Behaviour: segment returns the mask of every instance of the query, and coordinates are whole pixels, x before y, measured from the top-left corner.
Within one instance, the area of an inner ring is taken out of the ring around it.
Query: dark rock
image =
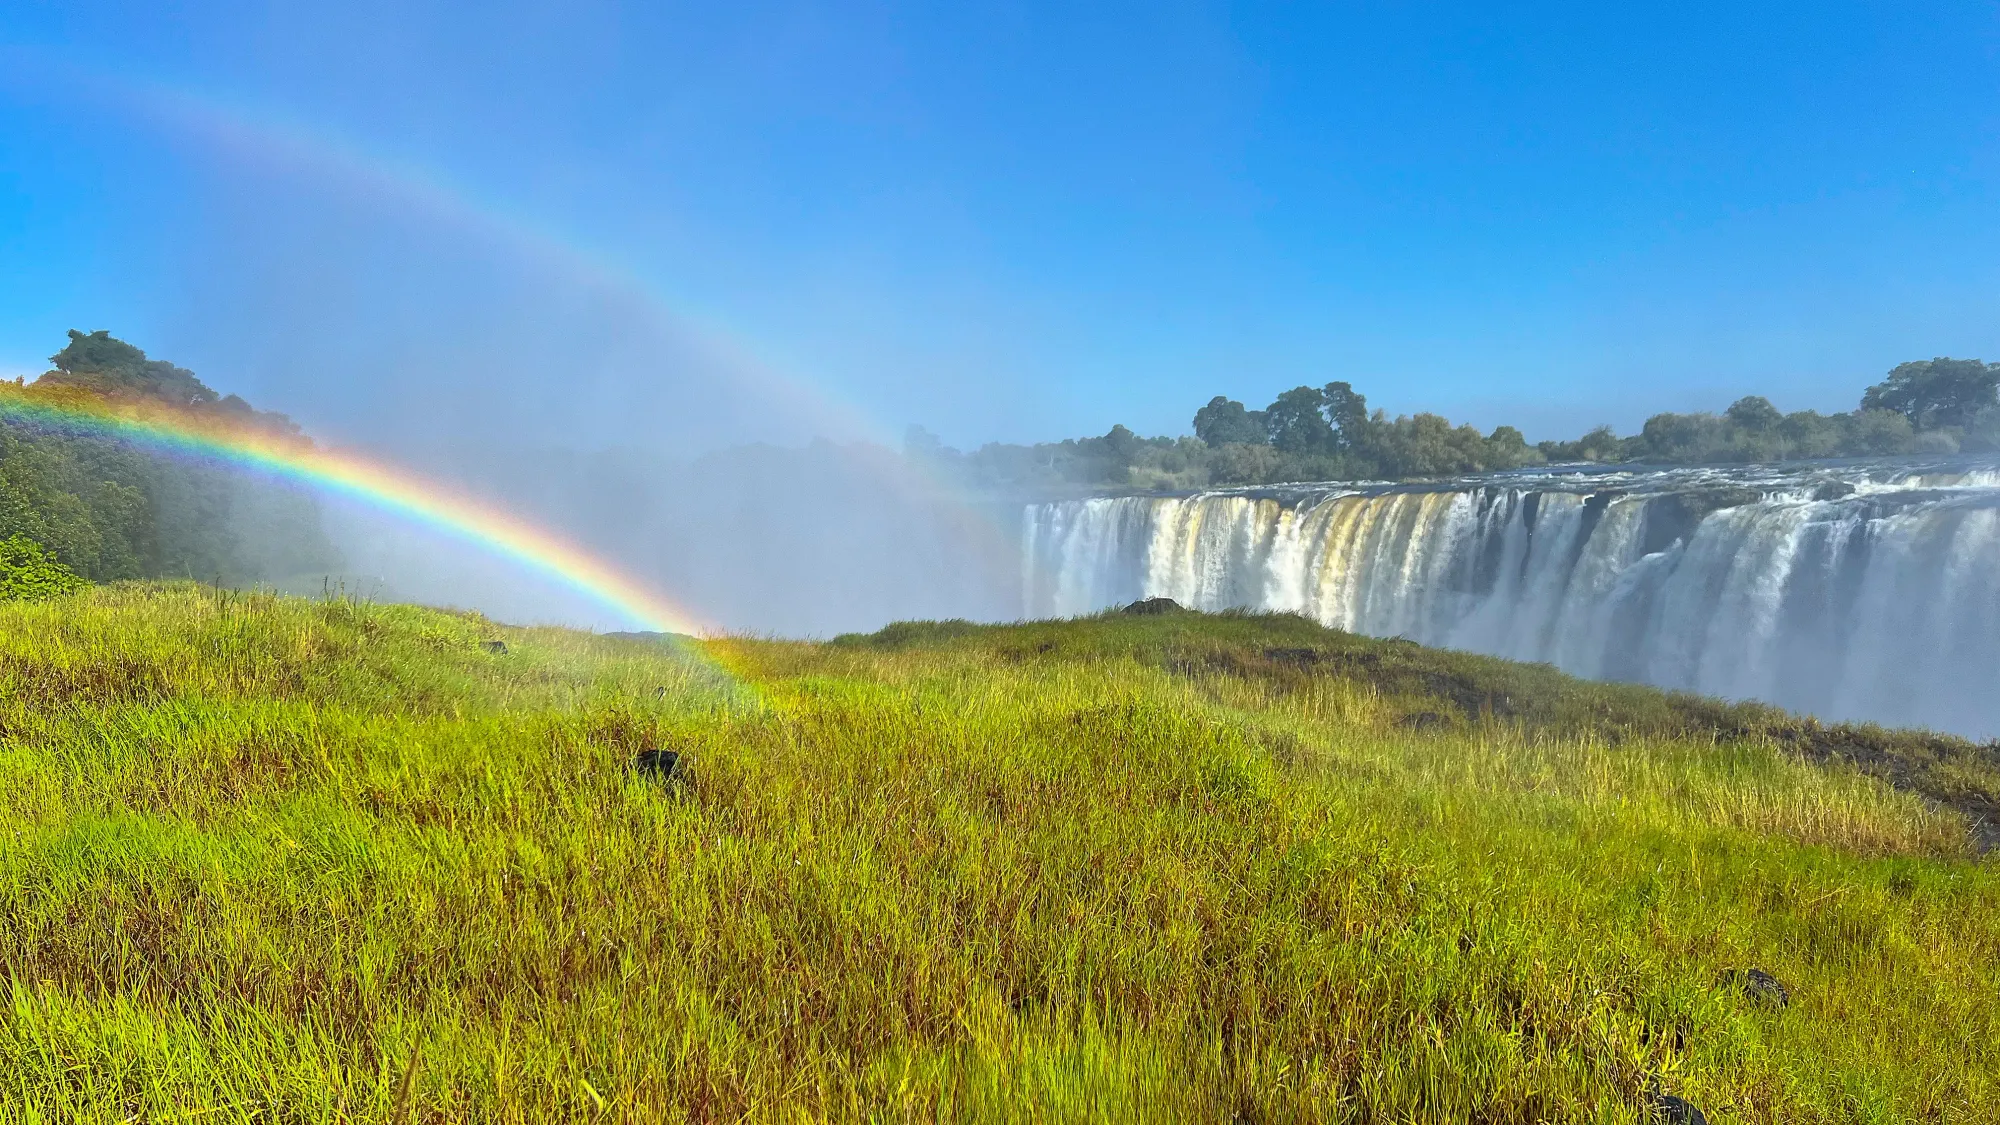
[[[1155,597],[1136,601],[1124,607],[1122,613],[1134,615],[1159,615],[1185,612],[1184,608],[1172,599],[1164,597]]]
[[[671,788],[690,789],[694,786],[694,773],[691,765],[679,752],[655,748],[648,748],[640,752],[634,760],[633,767],[640,773],[663,783]]]
[[[495,639],[481,642],[480,647],[486,652],[498,655],[506,655],[509,651],[508,647],[504,641]]]
[[[1817,486],[1812,495],[1814,500],[1827,501],[1842,499],[1854,494],[1856,489],[1853,484],[1843,481],[1829,481]]]
[[[1706,1118],[1699,1109],[1684,1099],[1672,1094],[1658,1093],[1652,1099],[1655,1119],[1669,1125],[1707,1125]]]
[[[1724,485],[1705,488],[1685,494],[1685,502],[1708,512],[1757,503],[1763,500],[1764,494],[1754,487]]]
[[[1756,489],[1738,486],[1713,486],[1652,497],[1646,502],[1643,514],[1641,552],[1652,553],[1667,549],[1675,542],[1689,539],[1703,519],[1715,511],[1757,503],[1763,499],[1763,494]]]
[[[1423,711],[1403,716],[1396,722],[1399,727],[1415,730],[1426,730],[1448,725],[1448,720],[1442,715],[1433,711]]]
[[[1764,970],[1752,968],[1747,970],[1730,970],[1723,976],[1726,983],[1737,988],[1754,1001],[1784,1008],[1789,1003],[1789,991],[1781,982]]]

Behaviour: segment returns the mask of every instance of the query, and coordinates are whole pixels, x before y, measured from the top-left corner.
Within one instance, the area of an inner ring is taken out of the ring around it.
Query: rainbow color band
[[[91,396],[57,397],[9,387],[0,392],[0,418],[123,440],[174,455],[193,456],[279,477],[351,498],[470,543],[555,582],[647,630],[704,636],[719,631],[696,615],[563,536],[378,459],[318,448],[303,439],[214,424],[173,412],[109,403]]]

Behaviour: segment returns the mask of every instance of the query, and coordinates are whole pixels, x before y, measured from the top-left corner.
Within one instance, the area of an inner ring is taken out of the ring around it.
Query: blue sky
[[[0,17],[0,372],[37,372],[70,327],[111,329],[229,389],[341,436],[397,442],[450,414],[485,436],[538,427],[567,445],[630,443],[713,414],[716,441],[760,434],[752,399],[793,395],[845,404],[890,436],[919,421],[959,445],[1101,433],[1113,423],[1173,434],[1216,392],[1260,405],[1288,386],[1346,378],[1391,412],[1426,410],[1548,438],[1764,392],[1785,408],[1844,409],[1894,362],[1942,354],[2000,359],[2000,23],[1995,5],[1303,5],[489,4],[197,5],[15,2]]]

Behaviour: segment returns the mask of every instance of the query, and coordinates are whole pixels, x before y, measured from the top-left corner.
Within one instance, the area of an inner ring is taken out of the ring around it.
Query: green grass
[[[1945,738],[1845,728],[1331,632],[1295,618],[1174,615],[991,627],[918,623],[826,644],[708,641],[738,684],[664,646],[401,608],[120,586],[0,610],[0,939],[9,992],[0,1014],[0,1121],[935,1121],[1648,1121],[1650,1090],[1682,1094],[1719,1122],[1993,1121],[2000,1112],[2000,863],[1980,857],[1971,820],[2000,789],[2000,754]],[[681,750],[695,765],[693,789],[669,788],[627,768],[650,745]],[[1724,982],[1728,970],[1755,966],[1791,988],[1789,1007],[1763,1007]]]

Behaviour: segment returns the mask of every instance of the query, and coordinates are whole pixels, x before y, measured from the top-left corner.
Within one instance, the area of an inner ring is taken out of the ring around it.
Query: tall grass
[[[0,953],[9,979],[0,1024],[0,1119],[11,1121],[1644,1121],[1662,1088],[1729,1122],[1994,1121],[2000,1111],[2000,866],[1975,856],[1958,813],[1850,767],[1813,765],[1762,734],[1696,737],[1668,722],[1673,700],[1522,672],[1501,717],[1465,711],[1459,682],[1385,679],[1360,663],[1279,656],[1303,645],[1410,660],[1404,646],[1344,638],[1289,619],[1111,619],[988,629],[913,628],[838,644],[710,641],[747,690],[663,647],[398,607],[243,596],[182,586],[116,588],[0,612]],[[693,762],[692,787],[634,772],[632,755],[658,745]],[[1754,965],[1790,986],[1789,1007],[1759,1005],[1724,975]]]

